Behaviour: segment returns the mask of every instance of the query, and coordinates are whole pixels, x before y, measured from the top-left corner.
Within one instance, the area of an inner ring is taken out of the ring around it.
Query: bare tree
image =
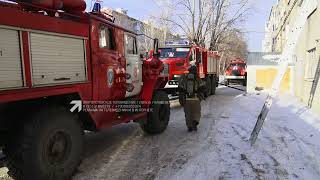
[[[158,16],[159,20],[174,32],[178,33],[187,38],[191,41],[195,42],[197,44],[203,44],[204,46],[205,41],[205,37],[209,32],[209,22],[211,17],[212,11],[211,6],[208,0],[173,0],[169,2],[166,0],[161,0],[167,3],[159,3],[162,7],[163,12]]]
[[[210,39],[210,43],[209,48],[212,50],[219,50],[219,44],[223,43],[223,38],[221,38],[230,32],[239,28],[235,28],[239,23],[244,21],[244,18],[249,9],[250,9],[248,0],[233,0],[232,2],[229,0],[214,0],[213,2],[212,0],[214,12],[212,20],[212,25]]]
[[[221,40],[219,44],[218,45],[219,52],[221,55],[221,62],[220,66],[221,68],[221,72],[224,72],[226,68],[229,64],[232,59],[239,58],[246,59],[247,53],[248,52],[247,48],[247,44],[241,31],[237,29],[233,29],[227,31],[220,36]]]
[[[226,32],[230,29],[234,28],[237,23],[242,20],[244,16],[248,9],[248,0],[233,0],[231,3],[231,0],[173,0],[169,2],[168,0],[161,0],[157,2],[166,2],[164,3],[158,3],[161,5],[164,12],[160,15],[159,19],[163,22],[167,22],[167,26],[171,26],[171,30],[183,35],[191,41],[199,45],[206,46],[212,50],[217,49],[223,35]]]

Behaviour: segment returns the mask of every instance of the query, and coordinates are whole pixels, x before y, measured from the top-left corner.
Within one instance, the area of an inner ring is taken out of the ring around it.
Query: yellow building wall
[[[256,72],[256,86],[258,87],[262,87],[265,89],[271,89],[274,81],[276,77],[278,72],[278,68],[267,68],[263,69],[257,69]],[[280,92],[290,92],[291,85],[290,87],[291,81],[291,70],[288,68],[283,79],[282,80],[280,88]]]

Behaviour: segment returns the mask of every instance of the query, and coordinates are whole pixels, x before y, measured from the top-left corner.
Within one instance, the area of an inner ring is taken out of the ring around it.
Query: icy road
[[[156,136],[148,136],[143,133],[136,124],[121,125],[102,133],[90,135],[87,139],[87,155],[74,179],[78,180],[97,179],[118,179],[123,180],[130,179],[134,180],[153,179],[165,180],[172,179],[190,180],[197,179],[201,180],[212,179],[242,179],[246,180],[251,179],[320,179],[320,120],[313,116],[302,106],[290,97],[284,97],[276,102],[254,147],[251,147],[247,141],[254,126],[257,116],[261,109],[265,95],[245,95],[240,91],[222,87],[217,90],[217,94],[211,97],[202,103],[202,117],[198,133],[188,133],[185,124],[183,110],[176,101],[172,103],[171,119],[168,128],[163,134]]]
[[[290,96],[284,96],[276,101],[266,121],[255,145],[250,147],[248,140],[264,100],[265,96],[253,94],[244,95],[242,91],[222,87],[217,90],[217,94],[207,99],[207,101],[202,103],[202,117],[198,133],[188,133],[185,125],[183,109],[175,102],[171,103],[172,109],[170,123],[167,130],[163,134],[155,136],[145,135],[136,124],[130,124],[120,125],[100,133],[88,134],[86,140],[86,154],[82,164],[73,179],[78,180],[96,179],[101,180],[107,179],[114,180],[154,180],[174,180],[178,179],[185,180],[220,180],[224,179],[237,180],[264,179],[268,180],[279,179],[298,179],[315,180],[320,179],[320,119],[311,113]]]

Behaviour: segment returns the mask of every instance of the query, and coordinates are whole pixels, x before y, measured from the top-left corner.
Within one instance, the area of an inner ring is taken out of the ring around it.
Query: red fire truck
[[[242,59],[238,58],[231,61],[230,64],[226,70],[225,75],[225,85],[229,85],[230,82],[241,82],[243,86],[246,86],[247,82],[247,81],[246,62]]]
[[[182,41],[172,42],[166,42],[166,46],[160,49],[160,59],[164,64],[166,73],[169,74],[167,82],[165,86],[165,90],[172,95],[178,95],[178,80],[182,74],[186,73],[191,64],[197,65],[198,69],[198,76],[205,81],[207,85],[207,89],[206,96],[210,95],[215,94],[216,87],[218,86],[219,76],[219,65],[220,57],[217,51],[210,51],[206,49],[196,45],[190,45],[188,41]],[[179,93],[179,98],[180,104],[184,105],[183,104],[184,95]]]
[[[70,178],[80,162],[83,151],[83,142],[84,130],[95,131],[121,123],[133,121],[139,122],[143,130],[148,133],[154,134],[163,132],[168,124],[170,113],[170,108],[168,96],[165,92],[160,90],[164,80],[159,74],[163,69],[163,64],[159,59],[158,43],[155,39],[155,50],[152,58],[142,61],[137,50],[137,34],[114,24],[110,15],[100,12],[100,4],[95,4],[93,12],[88,13],[84,12],[86,5],[84,0],[25,0],[14,3],[0,2],[0,146],[7,158],[10,176],[19,179],[66,179]],[[118,111],[129,104],[140,108],[133,111]],[[69,103],[75,103],[74,107]]]

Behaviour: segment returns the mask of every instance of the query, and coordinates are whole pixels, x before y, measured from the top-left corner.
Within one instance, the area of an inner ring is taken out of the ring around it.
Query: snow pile
[[[262,129],[255,145],[251,147],[248,140],[264,101],[265,95],[241,95],[234,98],[232,102],[226,107],[219,120],[214,125],[213,129],[205,140],[205,144],[196,155],[189,160],[182,169],[168,179],[197,179],[201,180],[206,179],[304,179],[320,179],[320,119],[303,106],[296,100],[289,96],[281,96],[281,98],[276,100]]]

